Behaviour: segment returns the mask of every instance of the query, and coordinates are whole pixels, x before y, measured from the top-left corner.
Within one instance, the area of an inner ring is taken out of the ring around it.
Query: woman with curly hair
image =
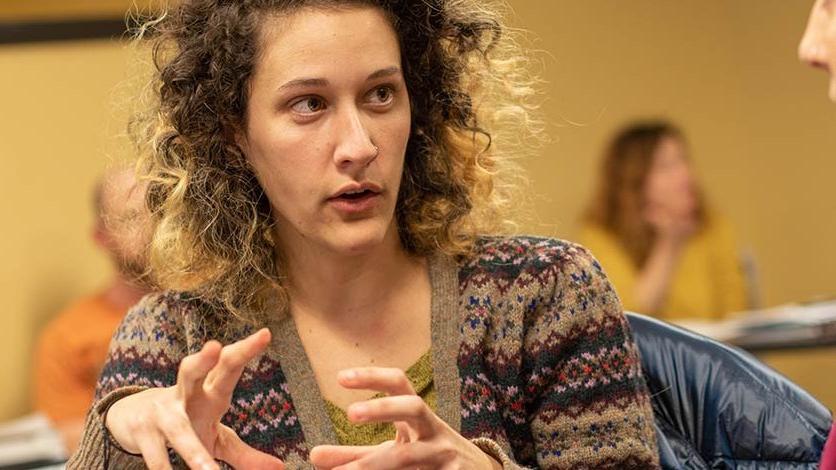
[[[500,236],[515,198],[513,155],[538,136],[524,60],[500,21],[499,6],[475,0],[187,0],[148,26],[155,42],[157,104],[140,127],[150,150],[139,166],[149,182],[147,202],[156,222],[150,262],[161,291],[135,306],[115,334],[81,444],[67,468],[219,468],[439,468],[652,468],[658,466],[652,413],[637,354],[618,300],[595,260],[580,246],[544,238]]]

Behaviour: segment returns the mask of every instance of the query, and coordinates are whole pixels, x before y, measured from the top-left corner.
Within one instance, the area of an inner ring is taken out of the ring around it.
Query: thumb
[[[215,447],[215,457],[229,464],[235,469],[274,470],[284,470],[284,463],[276,457],[256,449],[247,444],[231,429],[228,426],[220,424],[218,430],[218,435]]]

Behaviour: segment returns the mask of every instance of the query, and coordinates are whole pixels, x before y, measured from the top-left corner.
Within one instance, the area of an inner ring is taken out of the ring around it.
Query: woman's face
[[[645,200],[649,206],[657,208],[664,208],[676,215],[687,215],[692,213],[696,206],[696,194],[693,176],[686,154],[685,144],[679,138],[672,136],[664,136],[659,142],[655,150],[645,184]]]
[[[383,242],[398,239],[394,215],[411,123],[409,97],[402,73],[399,43],[390,23],[378,9],[357,7],[336,9],[305,8],[291,14],[264,19],[261,37],[261,54],[252,78],[245,135],[239,137],[239,142],[272,205],[282,249],[293,250],[302,246],[345,255],[358,254]]]
[[[799,47],[799,55],[802,61],[812,66],[823,69],[830,73],[830,86],[829,95],[832,101],[836,101],[836,0],[816,0],[810,15],[806,30]]]

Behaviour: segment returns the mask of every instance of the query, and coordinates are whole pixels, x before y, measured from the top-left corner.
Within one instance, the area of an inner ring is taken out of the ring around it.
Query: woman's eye
[[[296,112],[302,114],[314,114],[321,111],[325,108],[325,103],[321,98],[312,96],[303,98],[295,102],[291,105],[291,109]]]
[[[387,104],[393,99],[394,91],[391,87],[387,86],[380,86],[371,91],[371,101],[372,101],[378,104]]]

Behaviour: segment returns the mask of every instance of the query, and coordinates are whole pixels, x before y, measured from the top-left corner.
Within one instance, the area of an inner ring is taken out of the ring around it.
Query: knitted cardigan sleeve
[[[649,392],[642,376],[639,356],[618,298],[598,263],[586,249],[570,244],[556,267],[557,276],[551,296],[529,321],[524,341],[525,361],[532,440],[538,464],[544,468],[646,469],[659,467]]]
[[[80,469],[88,470],[145,468],[142,458],[121,450],[109,436],[103,423],[110,405],[124,397],[151,387],[166,387],[175,384],[178,365],[186,354],[186,340],[180,317],[171,307],[176,300],[173,294],[157,294],[148,296],[130,310],[112,338],[107,360],[98,381],[95,401],[87,416],[84,431],[79,448],[67,463],[67,470]],[[179,468],[181,463],[175,461],[175,467]]]
[[[467,417],[462,422],[464,434],[509,469],[524,467],[556,469],[659,469],[650,397],[641,372],[639,356],[618,298],[598,263],[585,248],[563,241],[528,237],[508,239],[487,248],[493,259],[487,262],[483,259],[475,273],[465,274],[473,288],[465,288],[467,303],[474,306],[465,318],[464,329],[478,324],[484,331],[466,343],[460,362],[464,362],[463,402]],[[486,374],[468,376],[468,361],[479,361]],[[480,307],[487,312],[484,317],[476,316]]]

